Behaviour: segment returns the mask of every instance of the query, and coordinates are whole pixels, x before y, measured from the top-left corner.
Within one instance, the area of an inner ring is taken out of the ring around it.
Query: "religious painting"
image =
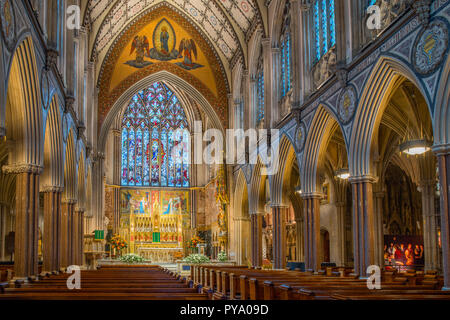
[[[329,183],[324,183],[322,187],[322,191],[323,197],[321,203],[324,204],[328,204],[329,202],[330,192],[329,187]]]
[[[153,30],[152,41],[152,48],[150,48],[149,38],[144,34],[136,35],[131,44],[130,55],[135,55],[135,60],[126,61],[125,64],[135,68],[143,68],[160,61],[182,60],[174,64],[186,70],[192,70],[204,67],[203,65],[195,62],[198,58],[198,54],[196,42],[191,38],[183,37],[180,42],[177,49],[177,38],[175,30],[171,24],[166,18],[161,19]],[[156,60],[155,62],[150,61],[147,59]]]
[[[400,271],[405,271],[409,269],[417,269],[423,267],[424,263],[424,244],[422,236],[387,235],[384,235],[384,258],[386,266],[391,266],[398,269]]]

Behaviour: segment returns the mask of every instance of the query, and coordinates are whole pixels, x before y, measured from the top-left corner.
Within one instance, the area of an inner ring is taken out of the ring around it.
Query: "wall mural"
[[[150,66],[159,62],[170,62],[179,67],[185,70],[190,71],[202,68],[205,68],[206,62],[205,58],[199,50],[195,40],[181,28],[177,25],[173,26],[171,22],[166,18],[161,18],[155,26],[153,22],[135,36],[129,45],[122,54],[122,57],[128,59],[122,63],[134,69],[141,69]],[[200,79],[205,78],[207,84],[210,75],[207,69],[202,74],[198,74]],[[128,70],[118,69],[124,71],[116,74],[120,79],[124,75],[134,70]]]
[[[144,59],[146,58],[160,61],[183,60],[175,63],[178,66],[187,70],[191,70],[204,67],[203,65],[193,62],[198,58],[196,42],[190,38],[182,38],[176,51],[177,39],[174,29],[167,19],[162,19],[157,25],[153,31],[152,42],[153,46],[151,49],[147,35],[137,35],[132,42],[131,47],[130,55],[135,54],[135,60],[130,60],[124,63],[135,68],[143,68],[154,63],[150,61]]]

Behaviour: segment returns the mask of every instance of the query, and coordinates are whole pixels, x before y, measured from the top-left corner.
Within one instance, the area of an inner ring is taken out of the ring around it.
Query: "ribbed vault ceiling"
[[[260,14],[256,0],[89,0],[89,14],[95,35],[95,41],[93,45],[94,51],[101,57],[121,31],[140,14],[150,8],[161,3],[168,3],[183,13],[196,23],[200,29],[216,47],[216,48],[229,62],[238,50],[246,34],[254,24],[260,21]]]

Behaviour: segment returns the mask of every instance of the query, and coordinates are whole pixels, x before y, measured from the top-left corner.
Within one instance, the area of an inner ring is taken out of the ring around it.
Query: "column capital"
[[[436,156],[441,156],[450,154],[450,144],[437,144],[439,145],[434,145],[433,144],[432,149]]]
[[[60,186],[43,186],[40,191],[40,192],[45,193],[59,193],[63,192],[64,188]]]
[[[4,165],[1,170],[6,174],[17,174],[26,173],[41,174],[43,170],[43,166],[38,165],[34,164],[19,163],[19,164]]]
[[[235,217],[234,216],[233,221],[250,221],[250,218],[244,217]]]
[[[288,209],[289,207],[289,206],[284,204],[278,203],[272,203],[268,206],[272,209],[280,208],[281,209]]]
[[[374,192],[374,196],[377,198],[384,198],[386,194],[386,192],[384,191],[377,191],[379,192]]]
[[[311,192],[307,193],[303,193],[302,192],[301,197],[303,200],[314,199],[321,199],[323,198],[323,194],[319,192]]]
[[[267,213],[263,212],[251,212],[250,215],[251,217],[252,215],[259,216],[263,216]]]
[[[76,199],[65,198],[61,200],[61,203],[66,204],[75,204],[77,203],[77,199]]]
[[[373,184],[377,182],[379,178],[371,175],[362,175],[360,176],[352,176],[349,178],[349,182],[353,184],[358,183],[369,183]]]
[[[81,214],[85,212],[87,210],[83,207],[76,206],[75,208],[75,212]]]

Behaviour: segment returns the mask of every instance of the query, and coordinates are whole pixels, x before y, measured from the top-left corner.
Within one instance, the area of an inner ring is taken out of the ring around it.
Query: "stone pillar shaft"
[[[426,271],[431,270],[436,270],[439,264],[438,262],[437,241],[438,238],[435,211],[435,189],[436,185],[435,181],[423,181],[420,185],[421,190],[422,202],[423,227],[424,241],[424,247],[425,269]]]
[[[0,260],[5,262],[6,258],[6,233],[7,213],[7,207],[3,205],[0,205],[0,228],[1,237],[0,242],[1,240],[0,255]]]
[[[450,208],[450,199],[449,195],[450,183],[450,154],[441,154],[437,155],[438,161],[439,170],[440,188],[440,202],[441,224],[441,238],[442,248],[443,264],[444,286],[445,288],[450,290]]]
[[[15,208],[16,212],[15,245],[14,262],[15,279],[24,279],[38,274],[38,217],[39,183],[39,174],[35,172],[21,172],[16,175],[16,201]]]
[[[305,265],[306,269],[312,269],[317,272],[320,268],[320,259],[319,255],[320,237],[320,197],[316,196],[312,196],[303,198],[304,208],[304,245]]]
[[[296,219],[296,261],[301,262],[299,261],[304,261],[305,257],[304,256],[304,240],[303,236],[304,232],[304,224],[302,219]]]
[[[383,199],[386,193],[382,192],[377,192],[375,195],[375,202],[374,221],[376,228],[374,233],[375,241],[375,246],[374,250],[375,254],[374,259],[375,264],[381,267],[385,266],[384,265],[384,243],[383,220]]]
[[[353,233],[354,255],[354,267],[355,273],[359,274],[362,277],[366,277],[367,267],[375,263],[374,253],[375,243],[374,233],[375,233],[373,202],[373,193],[372,188],[374,180],[363,176],[362,178],[353,178],[351,182],[352,184],[353,212]]]
[[[60,268],[66,268],[72,264],[73,230],[73,219],[74,215],[75,201],[71,200],[64,200],[62,205],[61,226],[61,236],[60,241],[61,245]]]
[[[256,267],[260,267],[262,264],[262,215],[257,213],[249,215],[251,216],[251,247],[252,253],[251,251],[252,266]]]
[[[337,226],[338,248],[338,257],[339,261],[338,262],[339,265],[344,266],[345,264],[345,203],[338,203],[336,204],[337,214],[337,221],[338,225]]]
[[[272,207],[273,219],[273,258],[274,262],[273,269],[284,269],[286,265],[286,217],[288,209],[287,207]]]
[[[61,250],[60,246],[61,210],[61,190],[52,190],[44,193],[44,223],[43,246],[43,271],[46,272],[59,271],[60,267],[60,256]]]

